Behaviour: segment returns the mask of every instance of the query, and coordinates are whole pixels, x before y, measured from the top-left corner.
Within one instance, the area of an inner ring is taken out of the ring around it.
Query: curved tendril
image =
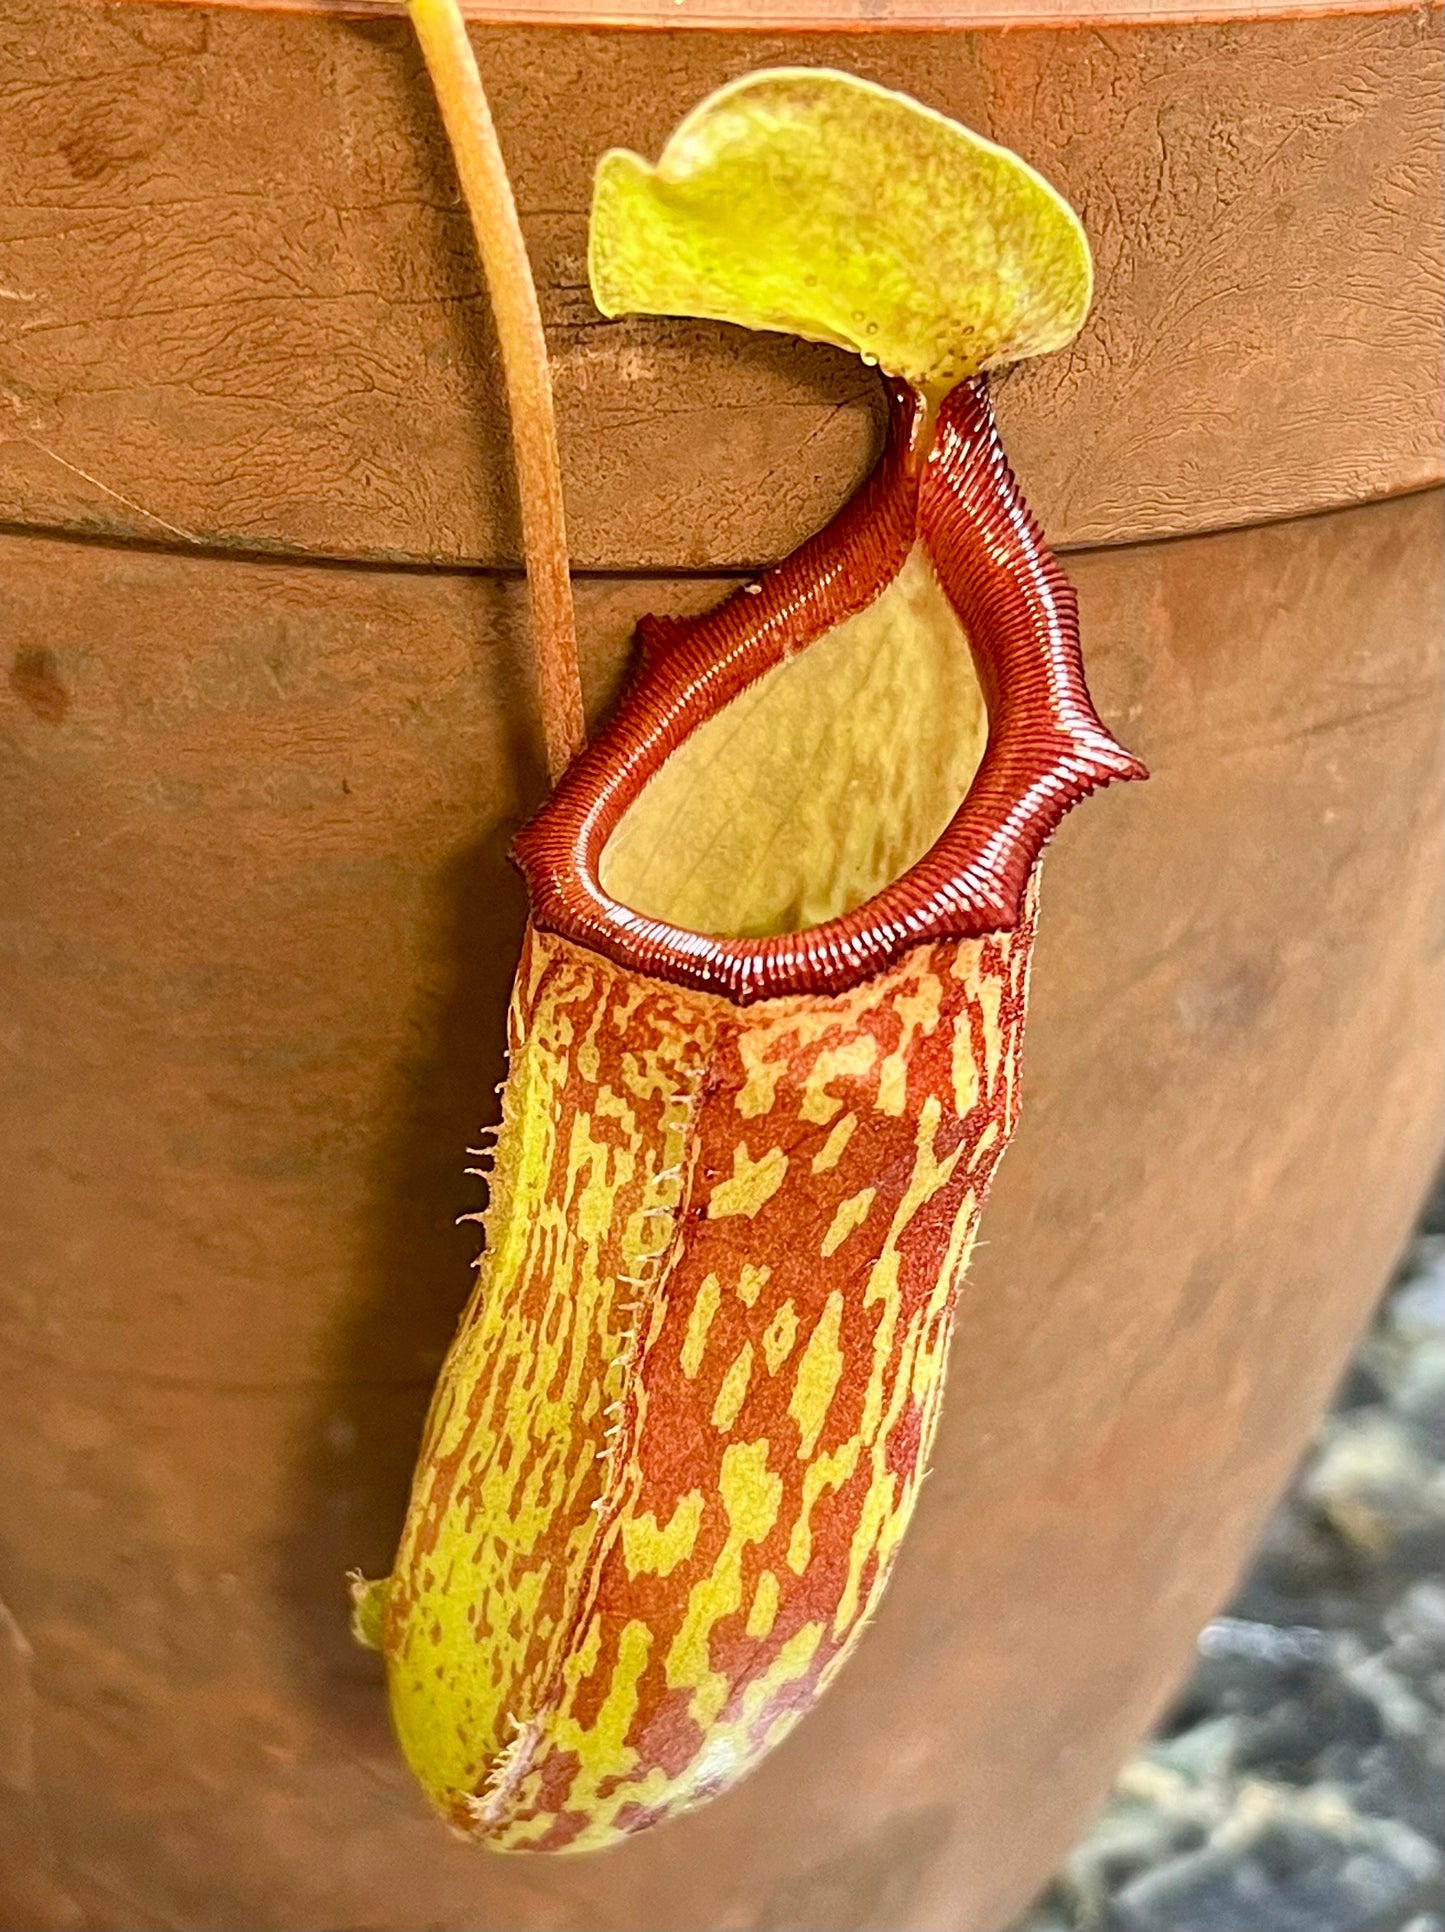
[[[555,782],[586,740],[550,369],[536,292],[507,169],[457,0],[407,0],[408,10],[430,72],[483,265],[496,326],[508,397],[521,518],[539,696],[548,768]]]

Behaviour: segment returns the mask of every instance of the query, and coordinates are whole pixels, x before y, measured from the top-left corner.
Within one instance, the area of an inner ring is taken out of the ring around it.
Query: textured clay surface
[[[478,30],[479,51],[515,182],[554,355],[573,553],[582,568],[745,567],[786,554],[834,510],[870,465],[882,417],[876,383],[845,353],[705,324],[601,320],[586,288],[585,221],[592,165],[613,144],[655,155],[675,122],[713,85],[769,62],[833,63],[910,92],[1023,153],[1081,209],[1097,258],[1093,317],[1071,351],[1011,376],[998,397],[1003,433],[1052,542],[1071,546],[1230,525],[1387,494],[1439,477],[1439,15],[1413,9],[1395,14],[1189,27],[837,36]],[[0,1],[0,520],[343,556],[506,562],[517,550],[499,386],[485,302],[425,78],[403,23],[71,0]]]
[[[1019,1132],[998,1176],[961,1306],[934,1462],[890,1591],[848,1670],[794,1735],[737,1793],[602,1860],[491,1860],[438,1831],[388,1737],[378,1662],[349,1643],[341,1574],[390,1564],[425,1401],[469,1282],[467,1147],[491,1107],[522,908],[502,847],[539,788],[519,668],[520,596],[489,578],[192,558],[29,536],[1,538],[6,1093],[0,1168],[8,1177],[0,1404],[0,1911],[20,1927],[404,1928],[938,1932],[1003,1924],[1054,1866],[1181,1671],[1285,1479],[1406,1230],[1438,1146],[1440,790],[1437,647],[1441,500],[1430,493],[1315,519],[1074,559],[1099,708],[1154,772],[1073,816],[1046,857]],[[581,591],[593,708],[615,688],[629,623],[644,609],[697,609],[726,585],[600,581]]]

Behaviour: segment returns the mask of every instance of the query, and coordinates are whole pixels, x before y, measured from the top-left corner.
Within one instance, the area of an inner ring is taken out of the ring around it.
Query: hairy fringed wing
[[[955,1302],[992,1174],[1015,1124],[1038,853],[1063,812],[1097,785],[1142,773],[1097,720],[1082,678],[1074,598],[1008,471],[981,370],[1068,341],[1089,302],[1088,251],[1073,213],[1018,159],[899,96],[824,70],[779,70],[725,88],[682,124],[657,165],[610,154],[598,172],[591,268],[600,307],[719,317],[849,344],[890,374],[887,443],[874,475],[822,533],[706,617],[645,622],[633,687],[515,845],[533,909],[517,980],[480,1279],[438,1384],[393,1577],[362,1590],[359,1620],[385,1651],[396,1730],[422,1785],[452,1824],[502,1850],[599,1847],[727,1787],[790,1729],[846,1658],[883,1589],[927,1464]]]

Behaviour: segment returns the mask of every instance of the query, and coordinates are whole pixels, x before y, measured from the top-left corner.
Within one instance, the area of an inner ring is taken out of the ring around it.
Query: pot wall
[[[346,1637],[342,1572],[387,1566],[427,1391],[469,1278],[462,1149],[491,1108],[521,900],[501,854],[523,787],[512,749],[519,595],[488,579],[187,558],[21,536],[0,540],[5,629],[17,650],[6,718],[9,1081],[0,1557],[14,1625],[4,1723],[13,1841],[0,1886],[12,1926],[763,1928],[996,1927],[1041,1882],[1182,1668],[1291,1466],[1406,1228],[1438,1143],[1438,496],[1432,493],[1318,519],[1075,557],[1098,699],[1155,774],[1071,817],[1048,858],[1021,1130],[1001,1173],[962,1310],[935,1466],[883,1614],[822,1707],[739,1793],[604,1860],[495,1860],[450,1840],[425,1815],[387,1736],[379,1668]],[[722,584],[585,584],[593,693],[615,683],[628,622],[643,608],[695,609]]]

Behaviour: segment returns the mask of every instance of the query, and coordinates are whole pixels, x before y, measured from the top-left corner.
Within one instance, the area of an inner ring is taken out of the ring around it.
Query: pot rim
[[[582,29],[827,34],[951,33],[1002,29],[1153,26],[1172,27],[1421,11],[1420,0],[1282,0],[1274,4],[1251,0],[1063,0],[459,0],[464,17],[477,25]],[[121,4],[195,8],[366,21],[405,19],[404,0],[121,0]],[[1445,0],[1425,0],[1425,11],[1439,12]]]

